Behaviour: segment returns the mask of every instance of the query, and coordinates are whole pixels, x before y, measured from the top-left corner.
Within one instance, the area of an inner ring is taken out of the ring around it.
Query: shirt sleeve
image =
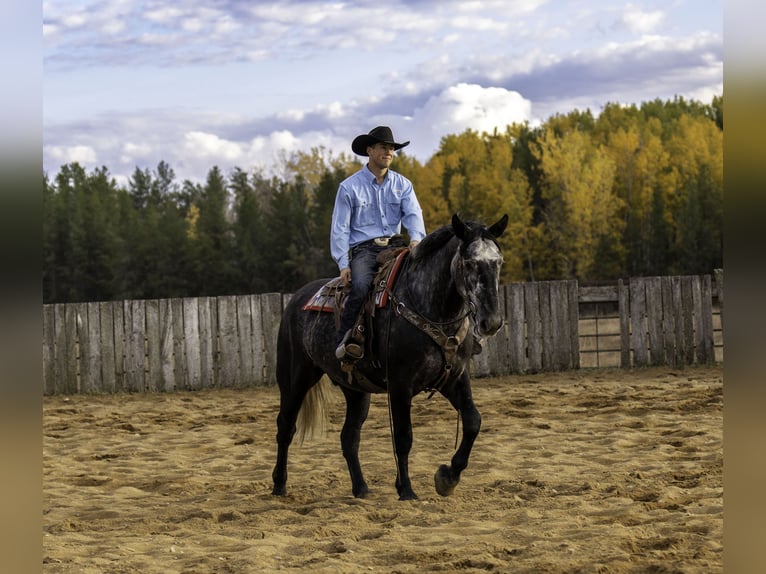
[[[402,222],[408,233],[411,240],[421,241],[425,237],[426,233],[421,207],[415,193],[411,182],[404,177],[405,185],[401,204]]]
[[[348,255],[349,245],[351,210],[351,199],[345,186],[341,184],[337,192],[332,217],[330,237],[330,243],[331,255],[338,265],[339,271],[349,266],[349,260]]]

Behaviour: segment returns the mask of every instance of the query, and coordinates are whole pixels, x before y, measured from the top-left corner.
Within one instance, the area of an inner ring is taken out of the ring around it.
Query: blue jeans
[[[338,344],[342,339],[346,332],[353,327],[365,300],[370,291],[374,277],[378,267],[376,256],[386,248],[371,244],[363,244],[351,249],[350,267],[351,271],[351,286],[342,311],[338,333]]]

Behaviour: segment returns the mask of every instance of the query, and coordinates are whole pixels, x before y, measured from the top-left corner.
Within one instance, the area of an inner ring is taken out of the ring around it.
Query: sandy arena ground
[[[369,418],[362,432],[361,460],[372,494],[365,500],[354,499],[338,440],[344,409],[342,395],[336,389],[328,433],[291,450],[287,498],[270,496],[278,395],[277,388],[143,395],[49,397],[44,399],[44,573],[140,574],[293,572],[340,573],[454,572],[571,573],[708,573],[722,572],[723,493],[722,478],[723,381],[722,367],[624,370],[607,369],[474,380],[474,397],[484,421],[469,464],[453,497],[436,495],[432,477],[439,463],[448,463],[454,448],[456,417],[445,399],[420,395],[413,400],[414,441],[410,470],[419,501],[399,502],[394,487],[395,473],[385,395],[374,396]]]

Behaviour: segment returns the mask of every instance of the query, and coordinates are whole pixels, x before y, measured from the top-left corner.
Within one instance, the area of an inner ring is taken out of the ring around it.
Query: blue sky
[[[460,2],[445,0],[327,2],[215,0],[46,0],[43,4],[44,71],[43,84],[43,168],[53,176],[64,162],[78,161],[89,169],[104,165],[123,184],[136,167],[154,169],[161,159],[169,163],[179,179],[203,180],[211,166],[271,169],[283,154],[322,146],[331,154],[350,153],[351,139],[379,124],[390,125],[398,140],[412,140],[406,152],[425,162],[438,148],[441,136],[471,128],[483,132],[515,122],[539,123],[554,114],[588,108],[597,114],[606,102],[631,103],[682,96],[708,103],[723,91],[723,0],[607,1],[512,0]]]

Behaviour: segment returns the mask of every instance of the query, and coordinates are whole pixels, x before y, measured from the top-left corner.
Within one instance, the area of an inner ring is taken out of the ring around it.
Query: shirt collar
[[[365,164],[363,170],[368,178],[372,183],[376,183],[377,179],[375,175],[369,168],[368,164]],[[389,168],[386,173],[384,177],[384,184],[388,179],[390,172],[391,174],[391,169]]]

